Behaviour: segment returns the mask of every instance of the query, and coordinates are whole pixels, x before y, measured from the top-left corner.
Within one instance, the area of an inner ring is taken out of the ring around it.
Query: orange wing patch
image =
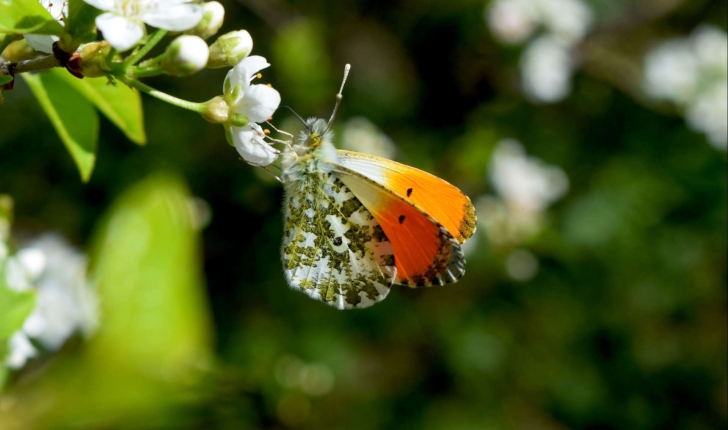
[[[459,243],[463,243],[474,234],[476,226],[476,216],[474,208],[469,198],[462,193],[458,188],[439,178],[421,170],[383,158],[357,152],[338,150],[339,160],[340,165],[361,175],[390,190],[407,201],[411,202],[421,210],[439,222]]]
[[[396,270],[395,283],[414,287],[421,286],[440,285],[457,281],[464,274],[465,260],[458,242],[453,237],[448,229],[410,202],[383,187],[374,181],[344,167],[337,166],[337,176],[363,204],[379,224],[384,234],[391,244],[394,257],[394,263]]]

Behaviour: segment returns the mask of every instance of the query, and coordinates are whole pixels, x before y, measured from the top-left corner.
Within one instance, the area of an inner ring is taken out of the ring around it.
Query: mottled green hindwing
[[[367,307],[385,298],[389,291],[395,271],[391,245],[378,223],[363,205],[333,173],[312,166],[319,164],[309,158],[308,162],[300,160],[298,165],[305,173],[285,182],[286,199],[284,204],[285,226],[282,254],[285,273],[290,286],[305,293],[310,297],[341,309]]]

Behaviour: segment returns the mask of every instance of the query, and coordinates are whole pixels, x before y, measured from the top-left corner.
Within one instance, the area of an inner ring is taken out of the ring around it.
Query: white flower
[[[495,0],[486,10],[486,18],[490,28],[494,35],[505,43],[516,44],[523,42],[531,36],[537,26],[536,17],[536,12],[534,8],[534,3],[526,0]]]
[[[562,100],[571,92],[571,78],[574,66],[570,47],[558,39],[548,36],[541,36],[530,44],[523,55],[520,63],[522,86],[526,95],[536,102],[554,103]]]
[[[697,131],[705,133],[710,143],[718,149],[726,150],[728,145],[728,82],[715,84],[711,89],[705,91],[689,105],[686,111],[686,119],[689,126]]]
[[[572,45],[583,39],[592,25],[592,12],[588,5],[580,0],[496,0],[486,11],[486,18],[493,34],[506,43],[518,44],[528,39],[538,27],[543,27],[550,36],[557,38],[563,42]]]
[[[646,55],[644,69],[644,87],[646,92],[655,98],[671,101],[684,110],[685,119],[691,128],[705,134],[712,145],[719,149],[725,150],[728,143],[728,122],[725,118],[728,114],[728,35],[721,29],[711,26],[701,26],[694,30],[689,38],[677,38],[661,42]]]
[[[713,72],[724,77],[728,70],[728,35],[724,31],[717,27],[710,25],[702,25],[693,31],[690,38],[695,50],[695,54],[701,66],[701,69],[706,72]]]
[[[266,59],[260,56],[251,56],[246,58],[237,65],[226,75],[223,92],[230,100],[232,111],[247,118],[248,124],[241,127],[230,125],[230,132],[234,145],[244,160],[251,164],[259,166],[265,166],[273,162],[280,153],[263,140],[264,135],[261,128],[256,123],[267,121],[271,117],[278,107],[281,99],[278,91],[266,85],[257,84],[252,86],[250,82],[258,75],[259,71],[270,66]]]
[[[144,23],[162,29],[172,31],[182,31],[190,29],[197,25],[203,15],[203,10],[201,6],[193,3],[189,0],[83,0],[87,3],[105,12],[96,18],[97,27],[111,46],[120,51],[125,51],[136,45],[145,34]]]
[[[656,98],[665,99],[678,103],[685,103],[694,97],[697,90],[699,71],[699,65],[689,41],[685,39],[676,39],[663,42],[648,53],[645,59],[645,68],[644,72],[646,89],[647,93]]]
[[[588,5],[579,0],[537,0],[535,5],[539,10],[540,19],[553,36],[558,38],[562,41],[571,44],[581,41],[586,35],[592,24],[592,12]]]
[[[24,366],[28,359],[35,357],[37,355],[37,351],[28,338],[21,330],[12,335],[8,342],[8,348],[9,352],[5,359],[5,364],[12,369],[18,369]]]
[[[514,139],[503,139],[494,150],[490,166],[490,180],[500,196],[502,196],[510,207],[529,212],[540,212],[546,209],[550,204],[563,196],[568,191],[568,178],[560,168],[547,165],[538,159],[526,156],[523,146]]]
[[[33,286],[34,279],[33,275],[33,269],[24,266],[23,261],[16,255],[8,258],[5,263],[5,280],[8,286],[15,291],[21,292],[30,290]]]
[[[207,44],[202,38],[192,35],[183,35],[176,38],[167,48],[162,64],[163,69],[167,74],[175,76],[187,76],[195,73],[201,70],[206,66],[209,56],[209,49]]]
[[[37,340],[47,349],[58,350],[69,336],[78,331],[88,334],[94,329],[97,322],[96,299],[86,280],[87,259],[85,255],[72,248],[63,238],[56,234],[46,234],[28,244],[19,251],[15,258],[23,269],[26,276],[36,275],[28,281],[37,285],[36,306],[24,322],[22,328],[16,335],[21,334],[25,337]],[[15,344],[11,343],[10,359],[21,366],[25,362],[20,358],[28,355],[27,345],[21,337],[16,337]],[[5,269],[13,267],[9,263]],[[12,257],[7,262],[14,261]]]
[[[47,53],[52,53],[52,44],[60,39],[56,36],[36,34],[24,34],[24,38],[29,45],[36,50]],[[56,20],[63,25],[64,16],[68,16],[68,1],[39,0],[41,4],[50,14]]]
[[[280,152],[272,147],[264,140],[265,134],[261,127],[258,124],[252,123],[247,126],[241,127],[238,132],[236,139],[234,134],[234,146],[243,159],[250,164],[258,166],[265,166],[271,164],[278,156]]]

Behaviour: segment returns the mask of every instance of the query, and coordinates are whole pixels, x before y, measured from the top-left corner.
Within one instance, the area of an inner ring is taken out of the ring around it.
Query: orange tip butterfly
[[[393,284],[415,287],[438,285],[457,282],[465,272],[465,259],[460,245],[473,235],[476,227],[476,214],[469,198],[453,185],[424,171],[383,158],[352,151],[338,150],[334,147],[330,128],[339,106],[350,65],[347,64],[335,107],[330,119],[310,118],[304,121],[304,129],[294,143],[287,147],[282,154],[281,177],[285,191],[284,213],[285,227],[282,251],[283,266],[289,285],[312,298],[341,309],[368,307],[385,298]]]

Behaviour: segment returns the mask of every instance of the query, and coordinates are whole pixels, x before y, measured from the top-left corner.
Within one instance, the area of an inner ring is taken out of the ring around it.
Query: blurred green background
[[[588,34],[575,44],[570,95],[555,103],[538,102],[522,93],[519,78],[526,44],[503,44],[488,25],[489,4],[482,1],[227,1],[224,32],[244,28],[254,37],[254,54],[265,56],[273,66],[262,75],[301,116],[329,116],[345,62],[353,66],[337,122],[337,134],[346,137],[347,119],[365,117],[395,144],[397,160],[439,175],[469,194],[479,210],[479,230],[467,249],[467,274],[458,284],[428,289],[395,288],[385,301],[365,310],[337,311],[287,288],[280,262],[282,188],[268,173],[245,164],[226,142],[222,128],[150,97],[143,97],[148,145],[138,148],[103,118],[97,163],[90,183],[81,184],[74,164],[24,82],[19,80],[0,108],[0,191],[15,199],[14,233],[22,237],[53,229],[90,253],[101,293],[109,283],[122,285],[101,298],[100,333],[88,342],[76,337],[58,353],[14,374],[0,404],[0,428],[119,428],[566,429],[716,429],[728,424],[726,384],[726,152],[687,126],[680,108],[644,95],[641,72],[646,51],[667,37],[687,37],[702,23],[726,29],[727,2],[701,0],[589,1],[594,16]],[[494,178],[496,151],[503,139],[515,139],[561,179],[562,190],[522,220]],[[201,102],[221,93],[226,70],[208,70],[189,78],[151,78],[147,83],[185,99]],[[206,201],[211,220],[200,233],[189,220],[175,218],[188,193]],[[133,224],[108,221],[126,210],[150,217],[146,254],[134,255],[138,231]],[[273,122],[290,132],[298,131],[288,111],[280,110]],[[104,320],[130,319],[122,326],[104,327]],[[122,278],[125,270],[139,271],[141,280]]]

